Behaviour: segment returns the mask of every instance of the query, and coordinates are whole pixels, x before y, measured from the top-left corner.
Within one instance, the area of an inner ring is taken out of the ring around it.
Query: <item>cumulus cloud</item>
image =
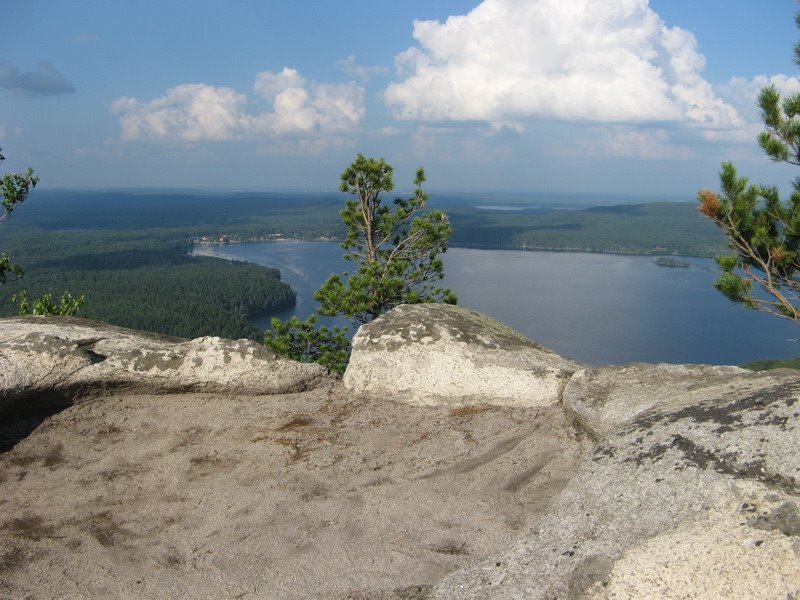
[[[750,79],[735,77],[730,80],[727,85],[720,88],[721,95],[734,105],[748,122],[755,122],[760,121],[760,113],[757,103],[757,99],[761,89],[769,85],[774,85],[783,97],[800,91],[800,78],[780,74],[775,75],[758,75]]]
[[[740,128],[744,122],[734,107],[719,98],[701,75],[705,63],[692,33],[676,27],[668,27],[644,0],[485,0],[466,15],[451,16],[445,21],[414,21],[414,37],[419,44],[396,56],[397,80],[384,91],[385,104],[400,119],[469,121],[515,121],[534,118],[548,118],[568,121],[614,123],[680,122],[707,129]]]
[[[147,103],[140,103],[136,99],[124,97],[116,100],[112,103],[112,111],[120,116],[124,140],[131,140],[149,137],[154,138],[177,138],[190,141],[205,139],[216,140],[231,139],[245,124],[246,117],[245,106],[247,102],[247,97],[230,88],[216,87],[203,84],[184,84],[169,89],[165,96]]]
[[[765,86],[774,85],[783,96],[800,92],[800,78],[779,74],[774,75],[758,75],[749,79],[738,77],[734,77],[725,85],[718,88],[720,96],[737,110],[744,120],[744,125],[736,129],[708,130],[703,131],[703,135],[706,139],[714,141],[752,144],[764,127],[762,121],[757,101],[760,90]]]
[[[306,81],[295,69],[286,68],[278,73],[266,71],[256,74],[252,98],[231,88],[199,84],[182,84],[169,89],[164,96],[148,102],[141,102],[133,98],[123,97],[114,101],[111,107],[113,112],[119,115],[123,140],[151,139],[196,141],[206,140],[255,139],[290,137],[310,137],[350,131],[359,125],[364,115],[364,90],[353,83],[336,85]],[[270,111],[253,111],[248,109],[261,100],[271,104]]]
[[[0,87],[17,94],[29,96],[51,96],[72,93],[76,91],[71,82],[49,62],[40,62],[36,70],[27,72],[23,72],[8,61],[0,61]]]
[[[391,126],[387,126],[378,130],[378,135],[386,137],[393,137],[405,134],[404,130]]]
[[[521,134],[525,132],[525,125],[518,121],[490,121],[488,124],[488,131],[487,135],[494,136],[494,135],[515,134]]]

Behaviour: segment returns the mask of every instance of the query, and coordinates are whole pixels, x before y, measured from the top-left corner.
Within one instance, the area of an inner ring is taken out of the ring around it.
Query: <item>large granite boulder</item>
[[[489,317],[471,310],[443,304],[402,305],[361,327],[353,339],[353,352],[344,377],[345,386],[357,392],[395,396],[400,400],[414,404],[477,403],[539,407],[557,404],[569,376],[583,365],[559,355]]]
[[[565,387],[563,395],[563,407],[580,427],[590,434],[593,439],[599,440],[620,424],[630,420],[639,414],[654,407],[679,406],[721,397],[725,394],[752,391],[774,382],[776,375],[769,372],[754,374],[745,369],[732,366],[666,364],[646,364],[640,363],[580,370],[576,372]]]
[[[263,346],[247,340],[229,340],[213,337],[204,337],[190,341],[121,328],[85,319],[62,317],[31,317],[0,319],[0,407],[0,417],[20,408],[37,408],[51,404],[65,404],[120,388],[143,393],[220,392],[244,395],[288,393],[312,388],[325,378],[324,369],[318,365],[299,363],[281,358]]]
[[[694,402],[681,402],[679,407],[661,404],[623,422],[605,438],[549,511],[524,538],[503,553],[451,575],[438,584],[429,596],[436,599],[585,598],[597,599],[680,598],[799,598],[800,590],[800,376],[787,371],[765,375],[740,375],[740,385],[734,385],[721,374],[715,397],[703,389]],[[654,365],[653,376],[662,368]]]

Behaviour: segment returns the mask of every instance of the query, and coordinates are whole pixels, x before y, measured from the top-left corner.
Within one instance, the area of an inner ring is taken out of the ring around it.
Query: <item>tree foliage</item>
[[[393,207],[384,204],[382,194],[393,191],[393,168],[382,159],[366,158],[360,153],[354,162],[342,173],[340,190],[353,195],[340,213],[348,232],[342,244],[345,259],[357,263],[356,271],[345,274],[346,280],[337,274],[331,275],[314,296],[320,304],[319,313],[328,316],[346,316],[356,324],[362,324],[399,305],[432,302],[456,303],[456,297],[450,289],[436,287],[434,283],[444,277],[441,255],[445,251],[452,229],[446,216],[440,211],[425,211],[428,196],[421,187],[425,180],[424,169],[418,168],[414,181],[415,190],[410,198],[395,198]]]
[[[46,293],[31,302],[29,299],[26,291],[22,291],[12,296],[12,301],[17,307],[18,315],[22,316],[31,314],[36,315],[74,316],[78,314],[86,301],[84,294],[76,298],[72,296],[69,292],[65,292],[55,304],[52,300],[52,294]]]
[[[393,169],[384,159],[368,158],[359,153],[355,160],[341,175],[341,191],[350,194],[340,215],[348,231],[342,245],[345,259],[357,263],[355,271],[331,275],[313,295],[319,303],[317,311],[322,316],[343,316],[351,319],[356,326],[367,322],[403,303],[443,302],[455,304],[457,300],[453,291],[434,285],[444,277],[441,255],[447,248],[447,243],[452,231],[448,218],[440,211],[426,211],[427,197],[421,186],[425,180],[424,169],[418,168],[414,181],[415,190],[410,198],[395,198],[392,206],[384,204],[382,195],[393,190]],[[350,346],[343,329],[315,328],[316,317],[312,315],[305,322],[294,317],[285,324],[276,319],[272,322],[273,331],[266,332],[265,344],[291,358],[324,364],[330,372],[342,374],[349,358]]]
[[[316,315],[311,315],[304,321],[300,321],[298,317],[294,316],[285,323],[275,317],[271,321],[272,330],[265,332],[265,344],[277,352],[289,358],[303,362],[315,362],[321,364],[331,373],[339,375],[343,374],[348,362],[350,351],[350,346],[345,330],[339,327],[330,328],[325,326],[316,327]]]
[[[751,184],[747,177],[739,176],[732,162],[724,162],[720,174],[721,193],[717,194],[704,188],[698,192],[699,210],[717,224],[726,236],[733,254],[715,257],[721,271],[714,286],[730,299],[748,308],[757,309],[800,323],[800,281],[796,278],[800,267],[800,178],[794,179],[792,192],[787,202],[781,202],[778,187]],[[758,101],[765,129],[758,137],[758,143],[771,160],[800,166],[800,92],[783,97],[772,84],[760,91]],[[800,65],[800,43],[795,48],[795,62]],[[800,27],[800,12],[796,20]]]
[[[0,213],[0,223],[8,219],[15,208],[27,198],[31,190],[35,187],[39,180],[33,174],[33,170],[29,167],[25,173],[5,173],[0,180],[0,196],[2,207],[2,213]],[[24,271],[16,264],[12,263],[7,253],[0,253],[0,285],[6,283],[8,273],[20,277]],[[0,162],[6,160],[0,147]]]

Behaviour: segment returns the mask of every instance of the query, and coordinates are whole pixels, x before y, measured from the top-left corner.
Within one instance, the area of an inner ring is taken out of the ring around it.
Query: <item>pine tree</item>
[[[359,154],[356,159],[341,175],[341,191],[351,194],[340,214],[347,228],[347,234],[342,244],[345,259],[357,263],[356,271],[331,275],[313,295],[320,305],[316,313],[326,316],[344,316],[351,319],[355,325],[363,324],[403,303],[443,302],[455,304],[457,300],[453,291],[434,285],[444,277],[441,255],[446,249],[452,230],[447,217],[440,211],[427,211],[427,195],[420,187],[425,180],[424,170],[419,168],[414,179],[415,191],[410,198],[395,198],[391,207],[383,203],[382,195],[393,191],[393,168],[382,159],[367,158]],[[294,359],[322,364],[332,373],[343,374],[349,359],[350,347],[344,331],[339,328],[316,327],[316,316],[312,315],[302,322],[296,316],[284,323],[277,319],[272,319],[272,331],[265,332],[265,344],[277,352]]]
[[[698,191],[699,210],[717,224],[725,234],[733,254],[715,257],[721,272],[714,285],[731,300],[749,308],[761,310],[800,324],[800,281],[796,278],[800,268],[800,178],[796,178],[788,202],[782,202],[777,187],[751,184],[746,177],[740,177],[731,162],[724,162],[720,174],[721,194],[705,189]],[[758,137],[758,143],[771,160],[800,166],[800,92],[783,98],[775,87],[771,85],[760,90],[758,101],[765,129]],[[800,42],[795,47],[795,63],[800,65]],[[800,28],[800,12],[795,19]]]
[[[31,190],[35,187],[39,180],[33,174],[33,170],[28,168],[26,173],[7,173],[0,178],[0,195],[2,207],[2,213],[0,213],[0,223],[8,219],[15,208],[27,198]],[[12,274],[20,277],[24,271],[17,265],[10,262],[9,256],[5,253],[0,253],[0,285],[6,282],[7,274]],[[0,147],[0,162],[5,160]]]
[[[347,235],[341,246],[345,249],[344,259],[357,262],[356,271],[345,274],[346,281],[337,274],[332,275],[314,295],[320,304],[319,313],[326,316],[345,316],[362,325],[398,305],[433,302],[456,303],[456,297],[450,289],[436,287],[434,283],[444,277],[441,255],[445,251],[452,229],[446,216],[440,211],[425,211],[428,196],[421,187],[425,180],[424,169],[418,168],[414,181],[415,191],[409,199],[395,198],[393,208],[384,204],[382,194],[393,191],[393,168],[382,159],[367,158],[359,154],[354,162],[341,174],[341,191],[351,194],[340,214],[347,228]]]

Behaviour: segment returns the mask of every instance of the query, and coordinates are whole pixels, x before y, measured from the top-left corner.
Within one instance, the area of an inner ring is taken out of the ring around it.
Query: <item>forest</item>
[[[117,325],[189,338],[207,335],[260,340],[264,334],[248,323],[248,316],[292,306],[296,297],[290,287],[281,281],[277,270],[247,263],[187,255],[189,244],[165,231],[122,232],[113,230],[73,230],[56,232],[37,228],[9,228],[3,231],[3,248],[26,270],[23,278],[0,287],[0,317],[16,314],[11,296],[24,289],[32,299],[48,292],[57,297],[65,291],[86,296],[87,301],[81,315]]]

